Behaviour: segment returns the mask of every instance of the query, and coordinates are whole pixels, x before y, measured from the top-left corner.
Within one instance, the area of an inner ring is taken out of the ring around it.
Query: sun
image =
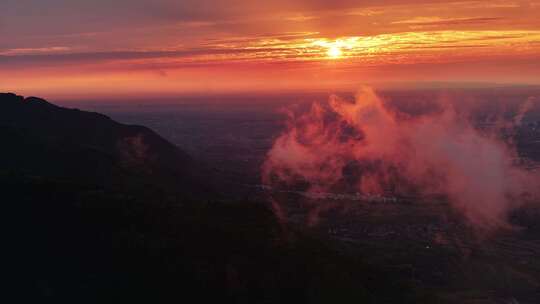
[[[336,59],[341,58],[343,53],[340,47],[335,45],[330,47],[329,47],[327,51],[327,56],[332,59]]]
[[[355,48],[359,46],[360,42],[360,37],[346,37],[333,40],[331,39],[323,38],[310,40],[310,43],[314,50],[320,52],[320,56],[329,59],[334,60],[348,58],[354,55]]]

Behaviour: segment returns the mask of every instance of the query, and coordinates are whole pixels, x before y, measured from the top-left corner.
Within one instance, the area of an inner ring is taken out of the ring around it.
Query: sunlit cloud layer
[[[297,39],[263,38],[255,41],[223,43],[209,47],[212,48],[217,47],[228,50],[239,50],[237,54],[231,54],[230,59],[270,60],[271,62],[292,60],[297,61],[319,61],[329,59],[328,51],[332,49],[339,49],[341,53],[340,58],[352,62],[365,62],[375,64],[381,64],[394,62],[411,63],[421,60],[428,62],[432,60],[438,61],[470,56],[517,55],[535,55],[540,51],[540,31],[439,31],[423,32],[410,32],[364,36],[342,37],[333,39],[318,37],[312,37]],[[211,57],[203,56],[205,60],[211,60]],[[251,52],[239,52],[246,49]],[[218,56],[217,60],[224,59]]]
[[[398,1],[364,1],[340,0],[331,2],[320,0],[249,2],[237,0],[156,0],[85,1],[81,0],[4,0],[0,12],[0,35],[7,38],[0,41],[0,85],[15,90],[19,88],[32,89],[29,80],[42,84],[36,88],[48,87],[51,91],[62,89],[60,84],[67,79],[117,79],[124,91],[129,91],[127,80],[147,83],[150,90],[158,90],[163,77],[190,84],[193,88],[256,87],[261,83],[271,89],[268,84],[308,87],[332,79],[331,84],[338,86],[336,73],[352,82],[387,80],[398,81],[407,68],[407,81],[432,79],[448,81],[489,81],[539,83],[537,63],[540,51],[540,1],[499,0],[489,1]],[[452,64],[452,73],[440,73],[440,69]],[[84,89],[67,83],[71,91]],[[271,75],[289,75],[276,81]],[[310,84],[302,84],[301,79],[307,79]],[[216,84],[207,84],[210,78]]]
[[[165,69],[180,65],[184,66],[205,64],[209,65],[222,64],[232,64],[240,62],[263,62],[271,64],[278,64],[294,62],[317,63],[338,59],[344,65],[371,65],[429,63],[448,62],[454,60],[473,60],[504,56],[515,58],[540,55],[540,31],[446,31],[410,32],[362,36],[330,38],[320,37],[319,33],[289,33],[278,36],[234,38],[225,40],[216,40],[200,45],[196,48],[154,49],[127,51],[93,52],[71,52],[69,47],[57,47],[30,49],[11,49],[0,52],[0,65],[11,66],[29,66],[33,68],[40,65],[59,65],[90,62],[100,62],[108,67],[115,66],[120,69],[123,64],[130,67],[141,65],[154,65]],[[332,57],[331,52],[337,53]]]

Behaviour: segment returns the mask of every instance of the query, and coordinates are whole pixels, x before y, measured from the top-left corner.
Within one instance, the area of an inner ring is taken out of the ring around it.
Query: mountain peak
[[[23,100],[26,104],[30,104],[35,105],[53,107],[58,108],[57,106],[51,103],[50,103],[44,99],[36,97],[31,96],[31,97],[24,98],[24,100]]]
[[[13,93],[0,93],[0,101],[3,103],[13,103],[22,102],[24,101],[24,97]]]

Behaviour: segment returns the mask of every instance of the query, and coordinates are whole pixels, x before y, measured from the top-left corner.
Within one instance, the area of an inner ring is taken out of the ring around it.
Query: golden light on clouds
[[[344,51],[348,51],[352,50],[357,47],[358,47],[358,43],[359,37],[348,37],[340,39],[333,40],[325,39],[319,39],[312,41],[313,48],[321,48],[326,49],[326,55],[331,59],[337,59],[345,57]]]
[[[202,61],[209,62],[261,61],[275,63],[283,62],[322,61],[341,58],[352,64],[382,65],[400,63],[431,63],[444,62],[462,58],[486,58],[502,55],[515,57],[540,54],[540,30],[531,30],[529,31],[434,31],[408,32],[374,35],[343,37],[332,39],[321,37],[314,37],[318,33],[311,33],[304,35],[280,37],[238,40],[234,42],[217,42],[213,47],[224,50],[224,54],[205,54],[198,56],[192,56],[188,59],[192,62]]]
[[[217,90],[274,86],[293,87],[318,85],[326,79],[333,87],[337,82],[358,83],[361,76],[372,82],[393,77],[392,81],[492,81],[509,81],[519,83],[540,83],[540,0],[393,1],[284,1],[186,0],[178,2],[166,0],[138,0],[137,3],[152,3],[152,10],[140,9],[147,6],[119,5],[133,1],[123,0],[91,6],[77,0],[57,6],[38,0],[8,1],[6,12],[18,12],[16,17],[6,19],[2,28],[11,35],[0,48],[0,86],[16,91],[27,87],[29,94],[37,94],[31,88],[47,89],[53,92],[66,88],[75,91],[114,89],[93,80],[114,78],[123,91],[135,91],[155,81],[154,90],[159,91],[169,84],[171,90],[197,89],[203,91],[213,87]],[[38,17],[24,7],[30,4],[34,7],[45,7],[49,13]],[[81,82],[73,83],[68,80],[81,78]]]

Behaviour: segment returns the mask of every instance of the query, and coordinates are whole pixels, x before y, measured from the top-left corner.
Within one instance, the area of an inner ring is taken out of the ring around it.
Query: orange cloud
[[[210,86],[222,88],[224,82],[236,89],[252,87],[254,78],[266,89],[271,85],[301,88],[320,82],[325,86],[341,81],[340,87],[366,80],[379,81],[401,77],[408,81],[429,79],[491,81],[515,81],[529,83],[538,81],[536,60],[540,51],[540,1],[397,1],[331,1],[298,1],[248,2],[237,0],[196,0],[176,1],[120,0],[112,2],[101,1],[92,5],[78,1],[58,0],[57,5],[45,4],[42,0],[9,1],[0,14],[2,22],[0,32],[5,38],[0,49],[0,81],[16,89],[48,82],[50,91],[60,90],[63,82],[71,90],[88,88],[69,81],[61,82],[59,77],[85,79],[97,85],[93,79],[106,78],[113,74],[121,82],[131,78],[143,79],[151,75],[149,81],[136,81],[137,85],[148,86],[148,90],[159,90],[159,84],[151,84],[153,75],[165,75],[179,83],[191,83],[193,88],[205,90],[209,78],[221,83]],[[129,84],[117,85],[124,91],[129,91]],[[187,88],[182,85],[177,85],[179,91]]]

